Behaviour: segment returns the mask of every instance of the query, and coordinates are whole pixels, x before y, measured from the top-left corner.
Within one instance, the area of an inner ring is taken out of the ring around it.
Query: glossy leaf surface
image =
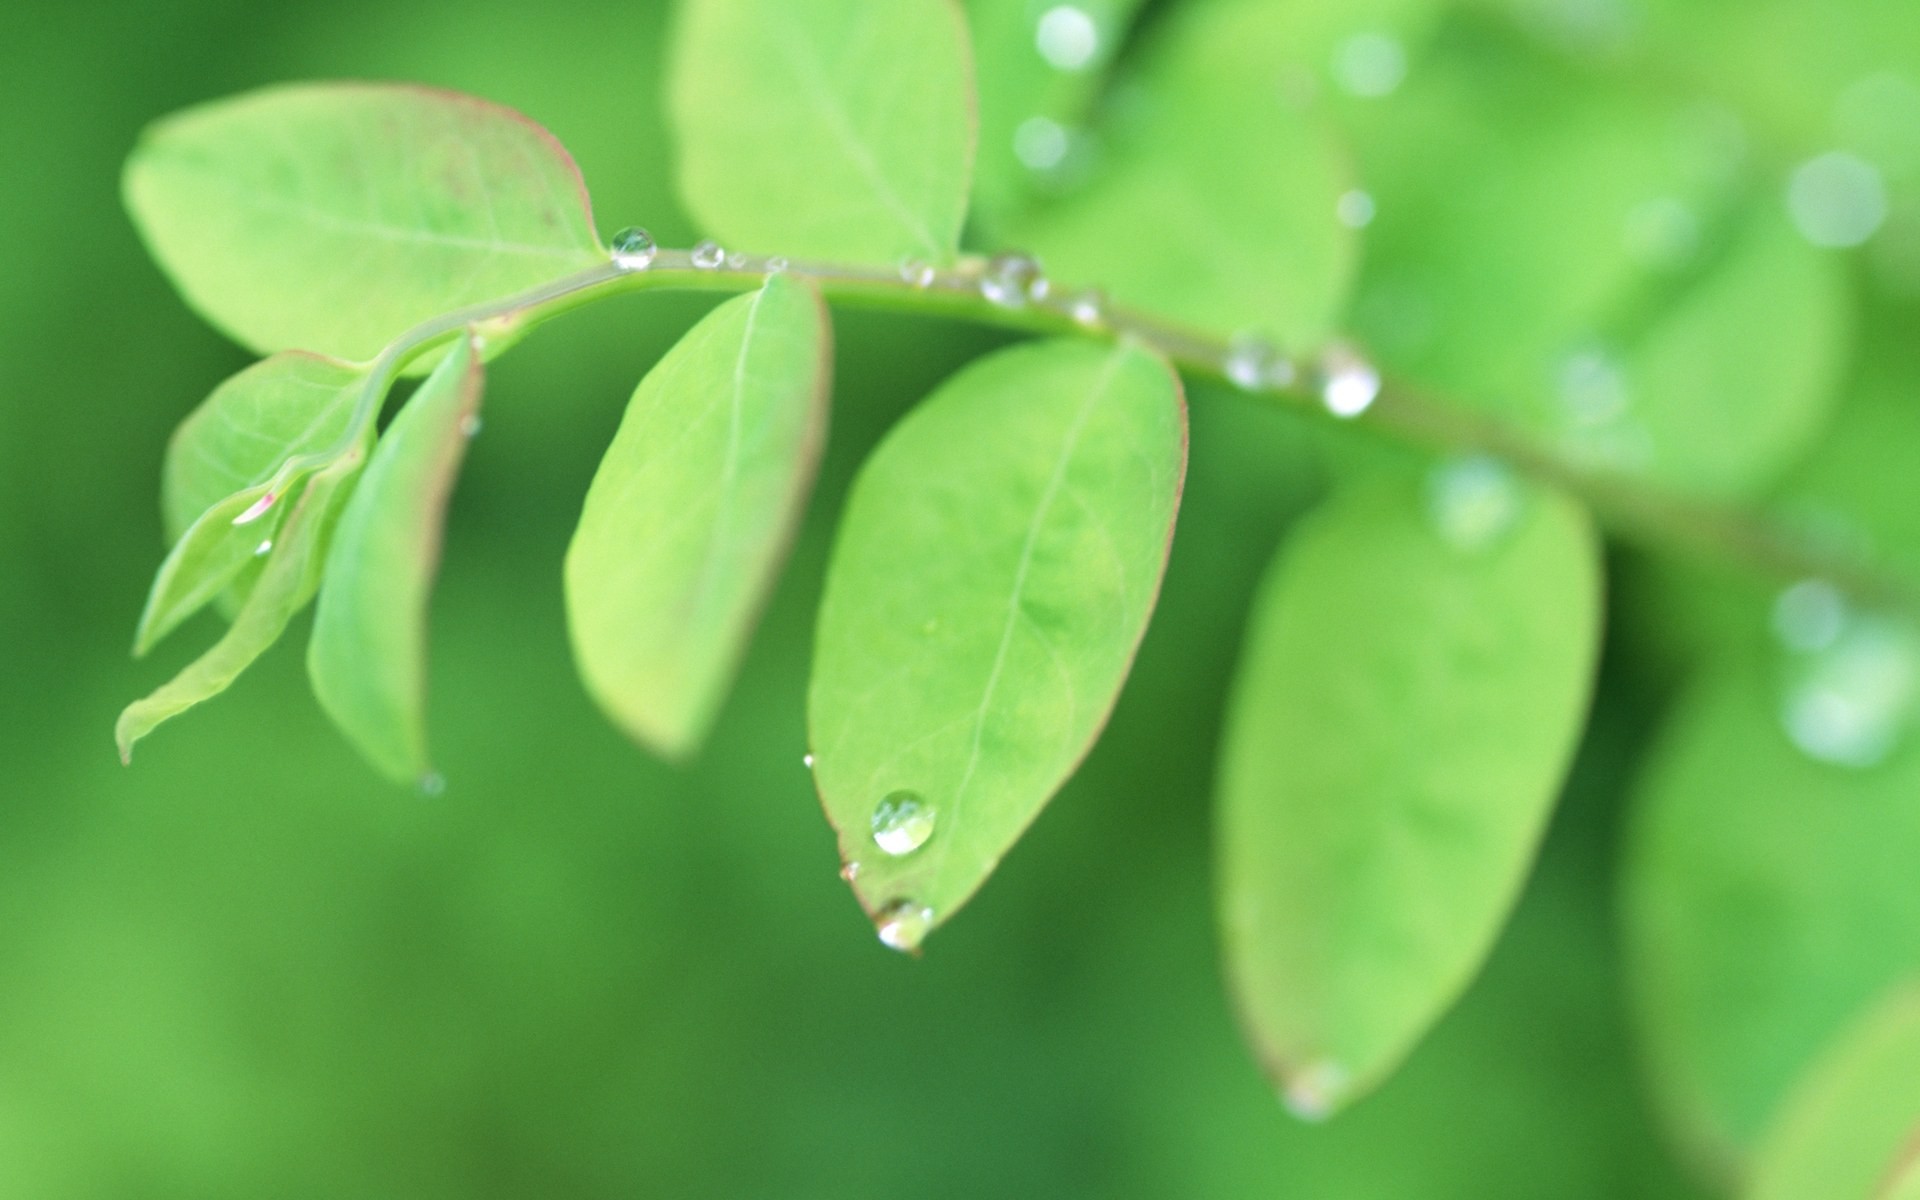
[[[940,265],[954,257],[968,197],[975,125],[970,56],[960,10],[948,0],[807,0],[690,0],[682,6],[671,62],[670,109],[677,129],[681,191],[692,214],[731,249],[890,265],[909,256]]]
[[[806,500],[825,431],[828,354],[826,313],[812,287],[775,274],[759,292],[727,302],[702,321],[648,374],[635,393],[590,489],[566,561],[567,607],[577,663],[590,691],[608,715],[642,743],[672,758],[696,750],[724,694]]]
[[[262,354],[297,348],[357,361],[371,359],[396,336],[424,320],[461,307],[518,292],[603,261],[583,184],[569,155],[547,132],[512,110],[459,94],[399,85],[332,83],[275,87],[185,110],[150,127],[128,163],[124,183],[127,204],[153,253],[192,305],[225,333]]]
[[[315,694],[337,725],[376,767],[395,781],[421,781],[428,773],[425,709],[428,598],[437,567],[446,507],[480,400],[482,370],[477,340],[462,337],[411,398],[379,440],[362,481],[342,514],[329,556],[307,658]]]
[[[854,486],[833,553],[818,625],[809,714],[817,784],[863,905],[880,918],[903,902],[937,925],[969,898],[1085,754],[1112,706],[1157,596],[1184,472],[1185,412],[1178,381],[1163,361],[1139,347],[1047,342],[1002,351],[964,370],[897,426],[864,467]],[[888,827],[908,799],[933,823]],[[911,946],[924,929],[894,940]]]
[[[1458,545],[1437,528],[1420,486],[1399,480],[1354,485],[1299,527],[1272,567],[1256,605],[1231,704],[1220,777],[1217,880],[1228,970],[1242,1022],[1267,1068],[1302,1114],[1323,1115],[1379,1082],[1461,992],[1484,960],[1522,885],[1583,725],[1600,637],[1600,572],[1595,534],[1581,509],[1546,492],[1515,498],[1510,527],[1481,543]]]

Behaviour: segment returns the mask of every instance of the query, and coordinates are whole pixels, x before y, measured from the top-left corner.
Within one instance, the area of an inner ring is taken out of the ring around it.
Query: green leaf
[[[588,688],[608,715],[642,743],[671,758],[693,753],[710,726],[805,503],[825,432],[829,334],[824,307],[811,287],[774,274],[760,292],[731,300],[701,321],[638,387],[589,491],[566,561],[567,606],[576,660]]]
[[[398,85],[331,83],[276,87],[186,110],[149,129],[126,166],[125,199],[149,247],[193,307],[228,335],[263,354],[296,347],[355,361],[371,359],[398,335],[424,320],[460,307],[517,292],[603,261],[583,184],[571,159],[550,134],[513,111],[458,94]]]
[[[1055,278],[1105,285],[1117,300],[1220,334],[1250,330],[1306,347],[1326,338],[1340,313],[1356,263],[1356,235],[1336,219],[1339,196],[1350,186],[1350,169],[1322,116],[1288,102],[1264,53],[1269,14],[1258,5],[1229,5],[1180,12],[1160,40],[1135,96],[1106,129],[1105,165],[1079,190],[1008,225],[1008,239],[1036,251]]]
[[[1920,988],[1909,986],[1893,995],[1848,1029],[1818,1060],[1793,1093],[1763,1142],[1746,1195],[1749,1200],[1888,1200],[1920,1179],[1920,1100]]]
[[[288,508],[283,495],[267,501],[265,485],[289,457],[326,451],[345,435],[367,377],[362,369],[300,352],[286,352],[252,366],[221,385],[175,432],[163,472],[163,517],[175,545],[157,575],[136,635],[135,653],[140,655],[223,591],[244,592],[246,576],[265,545],[269,547]],[[283,483],[283,492],[291,492],[305,480],[304,472]]]
[[[1904,1164],[1897,1166],[1889,1184],[1880,1194],[1879,1200],[1920,1200],[1920,1153],[1913,1153]],[[1916,1144],[1920,1144],[1920,1129],[1916,1129],[1910,1140]]]
[[[1178,381],[1165,362],[1140,346],[1047,342],[1001,351],[960,373],[892,431],[857,477],[833,553],[818,623],[809,715],[817,784],[859,897],[894,946],[910,949],[927,929],[949,918],[977,888],[1083,757],[1109,713],[1158,594],[1185,467],[1185,410]]]
[[[1422,490],[1405,480],[1354,485],[1305,522],[1276,560],[1259,595],[1230,710],[1221,768],[1217,880],[1229,976],[1243,1024],[1267,1069],[1302,1114],[1322,1116],[1381,1081],[1462,991],[1488,953],[1521,888],[1582,727],[1594,671],[1601,622],[1599,545],[1585,512],[1552,493],[1525,493],[1481,465],[1442,467]]]
[[[888,265],[910,256],[938,265],[953,259],[966,209],[974,141],[973,83],[964,22],[951,0],[686,0],[671,57],[670,111],[678,134],[681,190],[690,212],[716,236],[741,249]]]
[[[134,745],[164,722],[225,690],[246,668],[280,637],[290,619],[315,595],[339,502],[361,467],[362,455],[356,448],[313,477],[297,499],[254,587],[221,641],[167,684],[123,711],[115,729],[122,761],[130,761]]]
[[[1879,765],[1866,769],[1822,764],[1798,750],[1783,731],[1784,702],[1771,670],[1758,661],[1739,659],[1718,665],[1692,688],[1669,718],[1639,786],[1622,883],[1630,973],[1646,1057],[1668,1122],[1698,1160],[1724,1176],[1735,1175],[1782,1098],[1824,1045],[1887,989],[1920,969],[1920,889],[1913,886],[1920,847],[1920,747],[1910,738]]]
[[[424,712],[427,608],[432,579],[437,569],[445,511],[480,398],[482,371],[478,339],[463,336],[408,402],[378,443],[363,479],[341,517],[328,561],[308,656],[309,673],[318,700],[349,739],[381,771],[397,781],[418,781],[429,773]]]

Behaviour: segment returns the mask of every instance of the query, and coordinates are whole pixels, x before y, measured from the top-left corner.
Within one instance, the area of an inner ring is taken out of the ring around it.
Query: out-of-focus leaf
[[[1584,511],[1554,494],[1525,494],[1499,476],[1467,481],[1451,466],[1422,489],[1405,479],[1355,485],[1302,525],[1271,569],[1256,606],[1230,712],[1221,772],[1217,876],[1229,974],[1244,1026],[1267,1069],[1302,1113],[1321,1116],[1378,1083],[1461,992],[1485,957],[1516,898],[1573,751],[1586,711],[1601,626],[1598,542]],[[1462,487],[1508,490],[1462,496]]]
[[[680,185],[690,211],[716,236],[747,250],[891,265],[906,256],[941,265],[954,257],[967,204],[975,131],[971,65],[964,20],[951,0],[807,0],[686,0],[671,56],[670,109],[678,134]]]
[[[245,578],[263,546],[269,546],[289,506],[284,495],[268,501],[263,487],[287,458],[326,450],[345,434],[366,375],[360,368],[300,352],[285,352],[250,367],[221,385],[179,428],[170,444],[163,473],[163,518],[175,545],[156,578],[136,636],[136,654],[141,654],[220,593]],[[303,476],[289,481],[284,490],[299,486]]]
[[[1353,316],[1358,330],[1391,366],[1459,402],[1497,412],[1579,458],[1656,477],[1671,487],[1721,498],[1749,494],[1770,481],[1815,437],[1830,411],[1847,346],[1850,309],[1839,262],[1802,241],[1745,176],[1740,146],[1708,113],[1610,87],[1468,23],[1412,70],[1403,94],[1354,115],[1365,181],[1378,206]]]
[[[463,335],[409,401],[379,441],[359,486],[343,511],[328,559],[307,659],[316,697],[341,730],[378,769],[397,781],[420,781],[429,771],[425,723],[427,604],[438,561],[445,510],[479,403],[482,380],[481,355],[477,340]]]
[[[890,944],[909,948],[929,926],[947,920],[976,889],[1085,754],[1112,706],[1157,596],[1185,469],[1185,411],[1178,382],[1166,363],[1141,347],[1049,342],[1005,350],[964,370],[900,424],[869,460],[855,484],[832,557],[818,626],[809,711],[817,783],[856,892]]]
[[[122,761],[130,761],[134,745],[162,723],[225,690],[247,667],[278,639],[288,623],[314,596],[339,503],[359,471],[363,454],[355,449],[313,477],[305,486],[282,527],[276,545],[252,590],[222,639],[167,684],[124,710],[115,727]]]
[[[567,605],[576,661],[588,688],[609,716],[641,742],[671,758],[696,750],[717,710],[804,504],[825,432],[828,361],[826,312],[812,287],[775,274],[760,292],[727,302],[697,326],[644,378],[590,488],[566,561]]]
[[[229,336],[262,353],[298,348],[356,361],[370,359],[400,333],[438,314],[526,289],[603,260],[582,182],[572,160],[550,134],[512,110],[456,94],[409,86],[336,83],[275,87],[187,110],[152,126],[132,155],[123,181],[127,203],[149,246],[191,305]]]
[[[1898,1195],[1902,1171],[1920,1148],[1920,989],[1908,986],[1851,1026],[1818,1058],[1803,1081],[1797,1084],[1761,1145],[1746,1194],[1749,1200],[1887,1200]]]
[[[1781,695],[1761,663],[1740,659],[1717,666],[1688,693],[1670,717],[1640,785],[1623,884],[1628,948],[1638,1019],[1659,1098],[1676,1133],[1704,1166],[1734,1176],[1783,1096],[1824,1044],[1887,988],[1920,971],[1920,890],[1913,885],[1920,853],[1920,747],[1910,739],[1871,769],[1826,765],[1797,750],[1784,733]]]
[[[1008,238],[1032,250],[1062,279],[1103,285],[1119,300],[1215,332],[1254,331],[1303,346],[1323,339],[1339,315],[1356,262],[1355,233],[1337,219],[1338,199],[1350,185],[1350,169],[1322,116],[1286,96],[1265,53],[1268,13],[1258,4],[1231,4],[1177,13],[1128,102],[1117,106],[1105,130],[1104,163],[1079,190],[1008,225]]]

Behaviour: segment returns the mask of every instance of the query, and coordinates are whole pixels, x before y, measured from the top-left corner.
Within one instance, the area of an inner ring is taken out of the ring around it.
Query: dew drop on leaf
[[[810,771],[814,768],[815,759],[813,754],[808,753],[803,756],[802,762],[805,769]]]
[[[889,948],[909,953],[917,949],[932,926],[934,915],[932,909],[910,899],[899,899],[886,906],[877,916],[876,929],[880,941]]]
[[[256,557],[261,557],[270,553],[273,547],[273,543],[272,539],[266,539],[259,543],[254,552]]]
[[[1426,490],[1427,511],[1435,529],[1447,544],[1462,551],[1477,552],[1492,547],[1514,528],[1521,509],[1521,496],[1511,470],[1501,461],[1481,454],[1441,464],[1429,474]]]
[[[860,872],[860,864],[856,861],[851,861],[844,864],[839,872],[840,879],[850,884],[856,881]]]
[[[1377,369],[1351,348],[1337,345],[1324,355],[1320,368],[1320,395],[1323,405],[1329,413],[1344,420],[1360,416],[1373,404],[1381,389],[1381,378]]]
[[[657,244],[645,228],[627,227],[615,234],[610,243],[610,249],[613,263],[622,270],[643,270],[651,264],[657,253]]]
[[[726,263],[726,252],[716,241],[704,240],[694,246],[690,253],[690,261],[694,267],[704,270],[718,269]]]
[[[896,857],[908,855],[924,846],[933,833],[938,811],[917,793],[909,790],[897,790],[886,795],[875,808],[871,818],[871,831],[874,842],[883,852]]]

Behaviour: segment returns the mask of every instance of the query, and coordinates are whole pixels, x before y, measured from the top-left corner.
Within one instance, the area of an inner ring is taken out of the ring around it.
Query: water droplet
[[[1338,1105],[1351,1084],[1348,1072],[1336,1062],[1324,1061],[1311,1064],[1288,1076],[1280,1094],[1283,1104],[1293,1115],[1302,1120],[1316,1123],[1326,1120]]]
[[[255,557],[261,557],[270,553],[273,547],[273,543],[272,539],[266,539],[259,543],[254,552]]]
[[[1601,347],[1590,346],[1575,351],[1562,360],[1557,373],[1556,392],[1569,424],[1576,429],[1589,429],[1613,423],[1625,415],[1630,405],[1630,392],[1624,369],[1611,352]]]
[[[613,264],[624,270],[641,270],[647,268],[657,255],[657,246],[651,235],[644,229],[637,227],[628,227],[615,234],[610,243]]]
[[[716,241],[704,240],[694,246],[690,253],[690,261],[695,268],[706,270],[718,269],[725,264],[726,252]]]
[[[1406,51],[1397,39],[1383,33],[1365,32],[1350,37],[1337,48],[1332,65],[1332,74],[1339,86],[1352,95],[1367,98],[1385,97],[1397,89],[1405,77],[1407,66]]]
[[[1371,224],[1376,215],[1376,204],[1370,193],[1360,189],[1352,189],[1343,193],[1336,202],[1336,216],[1340,223],[1350,228],[1363,228]]]
[[[876,928],[880,941],[890,948],[904,952],[916,951],[933,925],[933,910],[910,899],[901,899],[893,902],[880,911],[876,920]]]
[[[986,263],[978,284],[980,292],[990,303],[1007,308],[1022,308],[1032,297],[1035,288],[1043,283],[1044,277],[1039,261],[1027,254],[1019,252],[1005,252],[995,256]]]
[[[1824,248],[1849,248],[1863,244],[1877,232],[1888,216],[1888,198],[1884,181],[1877,167],[1850,153],[1834,150],[1799,165],[1790,179],[1787,192],[1788,208],[1797,229],[1808,242]]]
[[[1105,293],[1096,287],[1078,292],[1068,303],[1068,313],[1076,323],[1085,327],[1093,327],[1102,324],[1106,320],[1107,300]]]
[[[1788,587],[1777,596],[1772,609],[1772,628],[1779,641],[1789,649],[1802,652],[1814,652],[1830,647],[1844,630],[1850,615],[1848,602],[1838,588],[1823,579],[1805,579]]]
[[[803,767],[808,770],[812,770],[815,763],[815,757],[812,753],[803,754]]]
[[[1920,635],[1908,624],[1878,614],[1847,617],[1826,646],[1789,663],[1788,684],[1780,716],[1790,740],[1813,759],[1835,765],[1866,769],[1882,762],[1892,753],[1913,719],[1916,700],[1920,700]]]
[[[747,267],[749,260],[748,256],[741,252],[736,252],[727,256],[726,263],[729,269],[736,271],[742,271]]]
[[[1230,382],[1243,391],[1255,391],[1266,385],[1271,366],[1278,356],[1271,343],[1253,335],[1241,334],[1231,340],[1222,363],[1222,372]]]
[[[937,278],[937,271],[930,263],[917,259],[909,258],[902,261],[899,268],[899,273],[902,280],[916,288],[925,289],[931,286]]]
[[[465,437],[470,439],[477,436],[483,429],[483,419],[477,414],[470,413],[462,418],[460,425],[460,431]]]
[[[1068,130],[1058,122],[1044,116],[1035,116],[1024,121],[1016,128],[1013,139],[1013,148],[1016,158],[1028,169],[1037,172],[1050,171],[1060,166],[1072,148],[1072,137]]]
[[[439,797],[445,793],[447,785],[446,779],[440,772],[432,771],[421,777],[418,784],[418,788],[422,795],[431,798]]]
[[[1092,16],[1083,9],[1073,5],[1058,5],[1047,10],[1041,17],[1036,28],[1035,39],[1036,47],[1042,58],[1054,68],[1064,71],[1080,71],[1091,65],[1100,49],[1100,31]]]
[[[769,274],[779,274],[788,270],[791,265],[790,260],[784,256],[773,256],[766,261],[765,268]]]
[[[860,872],[860,864],[856,861],[844,863],[838,874],[842,880],[850,884],[855,882]]]
[[[1673,197],[1660,197],[1637,204],[1627,215],[1623,232],[1624,248],[1630,257],[1649,269],[1672,270],[1690,261],[1697,251],[1700,240],[1700,222],[1693,209],[1683,200]]]
[[[1328,413],[1343,419],[1351,419],[1364,413],[1378,397],[1382,384],[1378,370],[1350,347],[1336,345],[1324,353],[1319,370],[1321,400]]]
[[[873,841],[883,852],[896,857],[908,855],[920,849],[932,837],[938,812],[917,793],[907,790],[897,790],[886,795],[875,808],[870,822]]]
[[[1480,454],[1439,465],[1428,476],[1426,492],[1428,514],[1439,534],[1451,547],[1475,553],[1493,546],[1514,527],[1521,510],[1521,494],[1512,470],[1499,460]]]
[[[279,499],[273,491],[267,491],[240,514],[233,519],[231,524],[235,526],[250,524],[266,514]]]

